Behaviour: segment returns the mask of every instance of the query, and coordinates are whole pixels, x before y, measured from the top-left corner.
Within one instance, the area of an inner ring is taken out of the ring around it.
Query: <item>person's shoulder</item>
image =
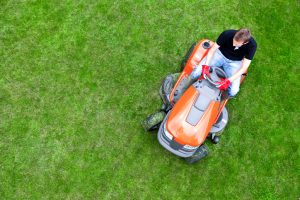
[[[219,37],[223,39],[224,40],[228,40],[233,38],[237,30],[236,30],[228,29],[230,30],[226,30],[221,33]]]
[[[230,30],[225,30],[232,33],[235,33],[239,30],[232,29],[228,29]]]
[[[249,45],[252,47],[257,47],[257,44],[254,38],[252,36],[251,39],[249,41]]]
[[[229,29],[222,32],[225,33],[223,34],[230,35],[234,34],[238,31],[233,29]]]

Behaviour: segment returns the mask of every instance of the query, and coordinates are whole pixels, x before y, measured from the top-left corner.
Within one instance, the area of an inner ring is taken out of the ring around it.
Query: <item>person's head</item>
[[[248,43],[251,38],[251,34],[250,30],[245,28],[242,28],[238,30],[235,34],[233,40],[233,46],[235,46],[239,47],[243,45]]]

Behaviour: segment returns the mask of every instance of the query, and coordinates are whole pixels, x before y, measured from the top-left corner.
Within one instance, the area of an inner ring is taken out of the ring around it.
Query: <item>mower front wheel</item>
[[[186,162],[190,164],[191,164],[195,163],[208,155],[208,147],[205,145],[201,145],[191,157],[185,158]]]
[[[164,119],[166,115],[165,112],[162,111],[154,113],[147,117],[145,121],[144,121],[142,125],[143,125],[144,129],[147,131],[152,131],[159,128],[159,127],[161,123]]]

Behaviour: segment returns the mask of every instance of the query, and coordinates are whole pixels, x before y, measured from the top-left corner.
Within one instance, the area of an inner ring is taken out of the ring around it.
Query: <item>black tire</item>
[[[180,75],[180,73],[174,73],[169,75],[164,79],[160,88],[159,93],[167,109],[171,105],[168,98],[167,97],[172,91],[174,87],[174,86],[178,79]]]
[[[197,162],[202,159],[208,155],[208,147],[205,145],[201,145],[191,157],[185,158],[185,159],[187,163],[192,164]]]
[[[176,103],[181,97],[188,88],[192,85],[194,81],[191,77],[192,76],[186,76],[182,78],[179,83],[175,90],[173,98],[173,102]]]
[[[191,46],[190,48],[184,57],[182,62],[181,63],[181,70],[182,72],[186,64],[194,49],[197,43],[198,42],[194,42]]]
[[[212,141],[214,144],[218,144],[220,140],[219,137],[220,136],[214,136],[212,139]]]
[[[145,130],[148,131],[152,131],[159,128],[159,127],[161,123],[164,119],[166,115],[165,112],[161,111],[159,112],[157,112],[152,114],[146,118],[146,119],[142,124]]]

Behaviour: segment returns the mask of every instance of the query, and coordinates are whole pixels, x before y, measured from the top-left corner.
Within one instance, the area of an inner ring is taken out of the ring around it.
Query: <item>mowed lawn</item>
[[[300,197],[300,150],[299,121],[300,4],[298,0],[261,1],[257,0],[187,1],[140,1],[78,0],[26,1],[1,0],[0,5],[0,199],[240,199],[280,199],[295,200]],[[241,27],[250,28],[258,44],[257,52],[249,70],[249,74],[237,98],[228,103],[230,121],[218,145],[213,145],[208,141],[211,155],[194,165],[189,165],[160,146],[155,133],[147,134],[140,125],[146,116],[162,107],[158,91],[162,80],[167,74],[179,71],[182,59],[192,43],[203,38],[215,40],[224,29],[237,29]]]

